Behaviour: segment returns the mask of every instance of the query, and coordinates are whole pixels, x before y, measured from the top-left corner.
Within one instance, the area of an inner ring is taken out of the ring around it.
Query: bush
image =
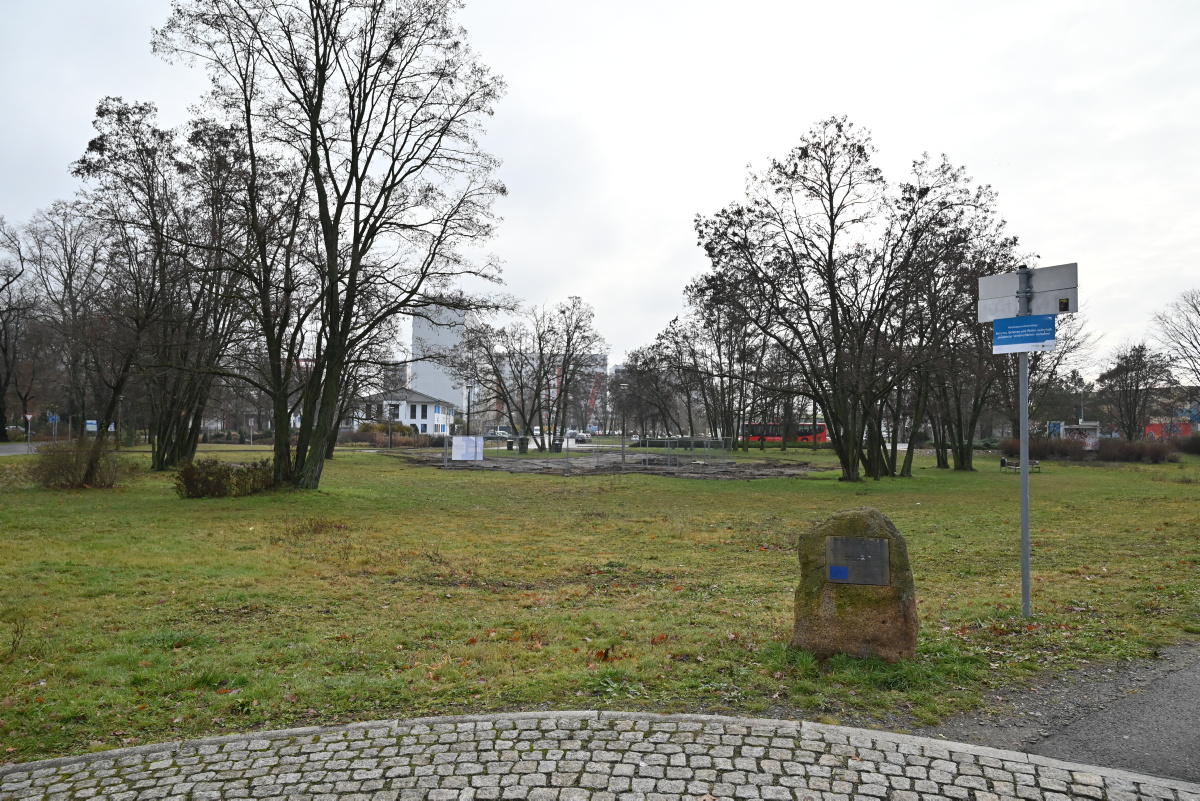
[[[1178,457],[1169,443],[1161,440],[1129,441],[1122,439],[1101,439],[1099,443],[1099,458],[1105,461],[1136,462],[1146,462],[1157,464],[1166,461],[1177,461]]]
[[[49,488],[111,488],[116,484],[120,476],[132,470],[132,464],[127,460],[120,458],[114,449],[107,442],[101,453],[94,481],[88,485],[83,482],[93,442],[85,440],[77,440],[70,443],[61,443],[41,446],[36,450],[29,472],[31,479]]]
[[[1170,440],[1171,446],[1178,451],[1185,453],[1196,455],[1200,455],[1200,434],[1193,434],[1187,437],[1177,437]]]
[[[1086,454],[1082,440],[1062,438],[1030,438],[1029,445],[1029,456],[1030,460],[1065,459],[1076,461],[1083,460]],[[1011,458],[1019,458],[1020,451],[1019,440],[1015,438],[1008,438],[999,443],[999,449],[1004,456]]]
[[[182,463],[175,476],[176,493],[182,498],[235,497],[248,495],[275,488],[273,463],[266,459],[246,464],[224,462],[212,458]]]

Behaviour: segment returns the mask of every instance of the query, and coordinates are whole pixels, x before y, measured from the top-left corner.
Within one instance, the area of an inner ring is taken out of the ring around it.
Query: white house
[[[389,393],[374,395],[366,399],[365,406],[355,422],[385,422],[389,420],[413,427],[419,434],[449,434],[454,421],[455,407],[451,402],[409,389],[398,389]]]

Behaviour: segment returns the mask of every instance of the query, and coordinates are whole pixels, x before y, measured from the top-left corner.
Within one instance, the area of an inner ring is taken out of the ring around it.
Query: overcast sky
[[[944,153],[996,190],[1011,231],[1046,264],[1080,263],[1080,296],[1092,327],[1108,345],[1146,333],[1149,314],[1200,281],[1200,8],[1197,2],[798,2],[794,0],[614,0],[586,3],[563,0],[469,0],[461,17],[473,46],[510,87],[489,127],[488,148],[505,162],[500,175],[511,192],[498,206],[504,222],[490,249],[504,261],[509,292],[540,304],[578,294],[593,304],[617,362],[628,349],[647,343],[681,308],[681,289],[706,266],[691,225],[695,213],[709,214],[741,195],[747,169],[786,153],[815,121],[840,113],[872,131],[886,177],[898,181],[921,152]],[[150,30],[167,19],[169,0],[0,0],[0,213],[13,222],[75,190],[67,167],[85,148],[96,102],[107,94],[157,102],[166,124],[180,124],[206,85],[200,72],[159,62],[149,51]]]

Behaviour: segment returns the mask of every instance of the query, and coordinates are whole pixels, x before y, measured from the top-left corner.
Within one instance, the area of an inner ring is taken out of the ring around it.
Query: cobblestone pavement
[[[139,799],[304,798],[344,801],[351,799],[524,799],[528,801],[709,801],[714,798],[814,801],[959,799],[989,801],[1008,798],[1035,801],[1152,799],[1156,801],[1200,801],[1200,785],[1069,763],[1039,756],[909,736],[802,722],[705,716],[594,712],[551,712],[362,723],[339,727],[297,729],[163,744],[0,767],[0,799],[48,798]]]

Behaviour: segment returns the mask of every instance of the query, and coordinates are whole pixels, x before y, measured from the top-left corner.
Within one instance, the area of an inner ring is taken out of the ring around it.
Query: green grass
[[[827,720],[931,721],[978,704],[987,687],[1022,682],[1035,671],[1090,660],[1147,656],[1155,646],[1200,633],[1199,458],[1168,465],[1048,465],[1033,477],[1034,620],[1020,618],[1018,476],[1001,474],[983,456],[977,473],[939,471],[919,456],[915,479],[845,484],[832,471],[798,479],[706,482],[637,475],[574,477],[422,469],[382,454],[344,453],[327,466],[321,490],[232,499],[180,500],[167,476],[142,471],[117,491],[49,491],[22,487],[7,474],[26,456],[0,459],[0,756],[13,762],[141,742],[251,729],[389,717],[531,708],[612,708],[792,715]],[[845,658],[818,661],[786,648],[797,569],[792,536],[835,510],[865,504],[884,510],[909,539],[923,625],[917,659],[896,665]],[[781,458],[813,458],[812,451],[790,451]]]

